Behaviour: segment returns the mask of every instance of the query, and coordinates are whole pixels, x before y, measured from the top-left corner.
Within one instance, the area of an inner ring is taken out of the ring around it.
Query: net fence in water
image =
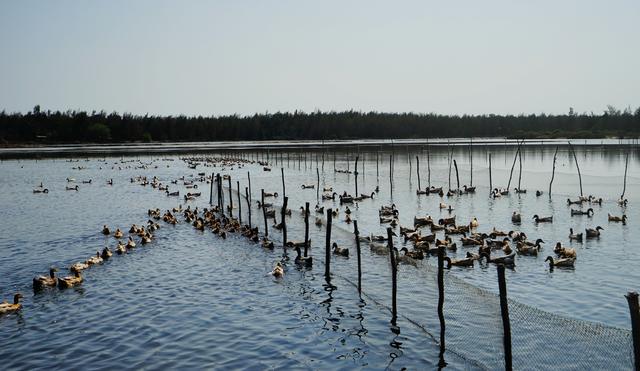
[[[511,329],[513,368],[518,370],[547,369],[579,370],[598,369],[619,370],[634,369],[632,331],[590,322],[571,319],[508,299]],[[446,351],[461,357],[474,366],[487,369],[503,369],[504,365],[503,327],[499,297],[496,293],[486,290],[455,276],[455,272],[444,270],[444,315],[446,323]],[[398,313],[400,322],[405,321],[422,328],[430,341],[439,342],[440,326],[437,309],[438,297],[437,272],[437,257],[430,257],[414,266],[400,264],[398,271]],[[388,256],[376,256],[369,254],[366,242],[362,244],[363,296],[389,309],[391,301],[391,273]],[[332,262],[332,276],[357,287],[355,272],[351,262],[348,268]],[[332,238],[355,252],[354,233],[333,225]],[[296,217],[286,220],[290,235],[300,235],[304,227]],[[323,230],[310,230],[312,239],[324,241]],[[324,265],[324,254],[317,250],[314,260]],[[255,213],[254,224],[261,225],[261,213]],[[274,240],[281,238],[281,234],[271,234]]]

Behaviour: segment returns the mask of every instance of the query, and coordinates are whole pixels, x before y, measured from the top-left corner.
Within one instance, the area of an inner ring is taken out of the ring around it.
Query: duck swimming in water
[[[514,211],[511,218],[512,223],[517,224],[521,223],[521,214],[520,214],[515,211]]]
[[[604,230],[604,228],[598,226],[595,228],[589,228],[585,229],[587,239],[588,238],[596,238],[600,236],[600,230]]]
[[[533,216],[534,221],[537,223],[549,222],[549,223],[553,222],[553,216],[543,217],[539,217],[537,214]]]
[[[83,281],[82,275],[81,275],[80,271],[76,271],[73,276],[68,276],[61,278],[58,279],[58,287],[62,289],[71,287],[76,286],[82,283]]]
[[[271,273],[274,277],[279,278],[283,277],[284,275],[284,270],[282,264],[279,262],[277,262],[273,269]]]
[[[118,227],[114,233],[114,237],[118,239],[119,239],[123,237],[123,233]]]
[[[105,225],[104,225],[102,230],[102,234],[107,235],[111,234],[110,233],[110,232],[109,228]]]
[[[340,256],[348,257],[349,255],[349,249],[347,248],[340,248],[335,241],[334,243],[333,241],[332,247],[333,253]]]
[[[52,267],[49,271],[49,277],[45,276],[38,276],[33,279],[33,290],[40,290],[46,287],[53,287],[57,286],[58,279],[55,276],[55,272],[57,272],[57,269]]]
[[[5,300],[3,303],[0,303],[0,315],[11,313],[18,311],[22,308],[22,304],[20,303],[20,299],[24,297],[20,293],[16,293],[14,296],[13,304],[9,303],[8,304]]]
[[[608,214],[608,221],[615,222],[621,222],[624,224],[626,224],[627,217],[624,213],[621,217],[617,216],[614,216],[610,214]]]
[[[575,262],[575,258],[566,258],[554,259],[553,257],[549,256],[544,260],[546,261],[544,262],[549,261],[549,266],[551,270],[555,267],[573,267]]]
[[[306,257],[302,256],[300,247],[296,246],[295,249],[297,255],[294,261],[297,265],[305,267],[311,267],[313,263],[313,258],[310,256]]]
[[[582,242],[583,238],[583,233],[574,234],[574,232],[572,228],[570,228],[570,231],[569,240],[574,240],[578,242]]]

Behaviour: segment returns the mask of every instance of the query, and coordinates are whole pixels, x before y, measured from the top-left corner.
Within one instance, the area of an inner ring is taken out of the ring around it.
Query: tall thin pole
[[[332,209],[328,208],[327,211],[327,221],[326,238],[325,261],[325,278],[328,283],[330,280],[330,274],[331,242],[331,237],[332,215]]]
[[[557,146],[555,151],[553,159],[552,176],[550,181],[548,195],[549,193],[549,198],[551,198],[552,185],[554,180],[555,175],[555,171],[556,165],[557,155],[559,147]]]
[[[581,198],[583,195],[583,190],[582,185],[581,174],[575,151],[570,141],[568,142],[569,146],[573,155],[577,170],[579,176],[580,194]]]

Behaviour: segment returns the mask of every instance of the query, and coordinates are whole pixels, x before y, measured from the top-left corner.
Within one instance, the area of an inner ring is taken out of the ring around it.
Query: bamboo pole
[[[442,368],[447,363],[444,360],[444,354],[446,349],[445,344],[445,333],[446,327],[443,308],[444,306],[444,268],[445,246],[438,246],[438,271],[437,275],[438,287],[438,304],[437,308],[440,326],[440,363]]]
[[[491,153],[489,153],[489,159],[488,157],[489,165],[489,173],[490,191],[490,195],[493,191],[492,180],[492,172]]]
[[[320,194],[319,188],[320,190],[320,181],[319,170],[320,169],[316,168],[317,178],[317,185],[316,189],[317,203],[319,202],[320,197],[319,192]]]
[[[396,250],[393,246],[392,231],[392,227],[387,227],[388,245],[390,256],[390,260],[392,276],[392,318],[391,322],[395,327],[397,318],[397,305],[396,301],[397,295],[397,269],[396,254]]]
[[[288,201],[288,197],[285,196],[283,199],[283,205],[281,211],[282,235],[283,233],[283,248],[286,253],[287,240],[287,236],[286,217],[286,213]]]
[[[267,221],[266,208],[264,205],[264,189],[261,189],[261,194],[262,202],[261,206],[263,213],[264,226],[265,236],[268,237],[268,225]]]
[[[552,185],[554,180],[555,174],[556,163],[558,150],[559,150],[559,146],[557,146],[555,151],[553,159],[552,176],[550,181],[548,195],[549,193],[549,198],[551,198]]]
[[[354,230],[356,245],[357,258],[358,280],[358,291],[360,295],[361,293],[362,286],[361,283],[362,278],[361,265],[361,252],[358,227],[357,220],[353,220],[354,226]]]
[[[237,181],[237,185],[238,201],[238,213],[239,221],[240,225],[242,225],[242,221],[241,202],[241,194],[239,181]]]
[[[418,184],[418,190],[422,189],[421,188],[420,172],[419,165],[419,156],[416,156],[416,168]]]
[[[431,179],[430,174],[431,176],[430,169],[430,148],[428,144],[427,149],[427,156],[428,174],[428,187],[431,188]]]
[[[503,326],[503,341],[505,360],[505,370],[512,371],[512,353],[511,334],[509,314],[508,310],[507,291],[505,275],[505,266],[501,264],[497,266],[499,290],[500,303]]]
[[[248,217],[248,223],[250,230],[252,227],[252,222],[251,207],[248,188],[249,187],[245,187],[245,194],[247,203]]]
[[[516,161],[517,160],[520,149],[520,144],[518,141],[518,144],[515,156],[514,155],[514,160],[511,169],[509,179],[507,187],[507,191],[509,190],[511,181],[512,180],[512,176]]]
[[[471,137],[470,142],[470,183],[470,187],[473,187],[473,140]]]
[[[283,197],[286,197],[285,178],[284,177],[284,170],[285,169],[281,168],[282,186],[282,191]]]
[[[581,197],[583,196],[583,192],[582,183],[581,174],[579,166],[575,152],[572,145],[570,141],[568,141],[570,149],[573,155],[575,162],[579,178],[580,191],[580,195]]]
[[[357,172],[358,166],[359,156],[356,156],[355,163],[354,171],[355,181],[355,195],[353,196],[357,197],[358,195],[358,170]]]
[[[625,168],[623,186],[622,196],[619,198],[624,199],[624,197],[626,190],[627,173],[629,158],[629,152],[628,150],[626,157],[625,164]]]
[[[331,237],[332,215],[332,210],[330,207],[327,211],[327,218],[326,237],[325,260],[325,279],[329,284],[330,280],[330,269],[331,247]]]
[[[305,202],[305,214],[304,218],[305,226],[305,242],[304,257],[308,257],[309,239],[309,212],[310,214],[309,207],[309,202]]]
[[[633,344],[634,354],[635,370],[640,370],[640,309],[638,297],[638,292],[629,292],[625,296],[628,302],[630,312]]]
[[[522,151],[518,151],[519,165],[519,173],[518,186],[518,190],[521,190],[521,185],[522,167],[522,160],[521,155]]]
[[[460,189],[459,174],[456,160],[454,158],[453,162],[455,169],[456,175],[457,187],[457,191],[458,193]]]
[[[233,217],[233,204],[232,189],[231,176],[228,177],[229,195],[229,213],[230,217]]]
[[[212,172],[211,178],[210,195],[209,205],[211,206],[213,202],[213,187],[214,179],[214,175]]]

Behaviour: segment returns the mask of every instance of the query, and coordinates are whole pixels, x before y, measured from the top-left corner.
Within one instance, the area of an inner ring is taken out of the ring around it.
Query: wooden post
[[[283,205],[281,211],[281,218],[283,238],[283,247],[286,252],[287,238],[286,215],[287,206],[288,202],[288,197],[285,196],[283,200]]]
[[[505,269],[504,265],[500,264],[497,267],[498,276],[499,294],[504,336],[503,340],[505,359],[505,370],[509,371],[512,370],[512,363],[511,334],[509,314],[508,310],[507,291],[505,275]]]
[[[392,193],[393,185],[393,155],[390,155],[389,165],[390,169],[389,171],[390,189],[390,193]]]
[[[355,184],[355,195],[353,196],[357,197],[358,195],[358,164],[359,156],[356,156],[355,164],[354,168]]]
[[[327,211],[327,219],[326,238],[325,261],[325,278],[327,282],[330,282],[330,269],[331,247],[331,237],[332,215],[332,210],[330,207]]]
[[[361,282],[362,275],[361,270],[361,252],[358,227],[357,220],[353,220],[354,226],[354,231],[356,243],[357,260],[358,278],[358,291],[360,295],[361,293],[361,287],[362,289]]]
[[[247,202],[248,216],[248,223],[250,230],[252,227],[251,208],[248,187],[245,187],[245,194]]]
[[[396,301],[397,293],[397,268],[396,255],[395,250],[393,246],[392,231],[392,227],[387,227],[388,245],[390,255],[390,259],[392,278],[392,318],[391,323],[396,326],[397,314],[397,305]]]
[[[324,159],[326,150],[327,149],[323,148],[322,157],[322,169],[324,173]]]
[[[507,187],[507,190],[509,190],[511,181],[512,180],[512,176],[516,161],[517,160],[520,149],[520,142],[518,142],[518,146],[517,149],[511,169],[510,174],[510,175]]]
[[[553,183],[555,175],[556,162],[558,150],[560,148],[557,146],[554,154],[552,172],[552,176],[550,181],[548,195],[549,193],[549,198],[551,198],[552,183]]]
[[[629,158],[629,152],[628,150],[626,157],[625,164],[625,168],[623,185],[623,189],[622,194],[620,198],[623,199],[626,191],[626,187],[627,173]]]
[[[251,190],[252,192],[251,187],[250,172],[247,172],[248,180],[248,197],[249,203],[251,200],[251,194],[252,196]]]
[[[229,213],[230,217],[233,217],[233,206],[232,187],[231,178],[230,175],[228,179],[229,193]]]
[[[213,202],[213,187],[214,179],[214,175],[212,172],[211,178],[210,195],[209,205],[211,206]]]
[[[473,140],[471,137],[470,142],[470,183],[470,187],[473,187],[473,144],[472,140]]]
[[[490,190],[490,195],[493,191],[492,180],[492,174],[491,157],[491,153],[489,153],[489,159],[488,157],[489,163],[489,172]]]
[[[572,145],[569,140],[569,145],[574,158],[577,169],[578,174],[579,176],[580,194],[581,198],[583,195],[582,182],[581,178],[581,174],[579,166],[575,152]]]
[[[305,241],[304,252],[304,257],[308,257],[309,239],[309,212],[310,214],[309,206],[309,202],[305,202],[305,213],[304,217],[305,227],[305,238],[304,243]]]
[[[431,180],[430,173],[430,148],[431,147],[427,146],[427,156],[428,174],[428,186],[430,189],[431,185],[430,178]]]
[[[448,162],[449,166],[448,177],[448,189],[451,190],[451,173],[452,167],[453,161],[452,163],[453,155],[451,147],[450,149],[450,144],[448,144]]]
[[[237,181],[238,202],[238,216],[240,225],[242,225],[242,221],[241,202],[241,194],[239,181]]]
[[[320,194],[319,188],[320,190],[320,182],[319,169],[317,168],[316,167],[317,179],[316,193],[317,199],[317,204],[319,201],[320,197],[319,192]]]
[[[640,370],[640,313],[638,296],[638,292],[629,292],[625,296],[627,299],[629,307],[631,320],[632,332],[633,346],[634,352],[635,370]]]
[[[266,208],[264,205],[264,189],[261,189],[261,194],[262,202],[261,206],[263,213],[264,226],[265,232],[265,236],[268,237],[268,225],[267,221]]]
[[[518,190],[521,190],[521,185],[522,167],[522,162],[521,155],[522,151],[518,151],[519,167],[519,173],[518,186]]]
[[[379,177],[379,152],[380,148],[379,147],[377,152],[376,150],[376,172],[377,180]]]
[[[284,170],[285,169],[281,168],[282,186],[282,191],[283,197],[286,197],[285,181],[284,174]]]
[[[438,287],[438,306],[437,308],[440,326],[440,359],[441,367],[445,366],[447,362],[444,362],[445,344],[445,322],[443,309],[444,303],[444,268],[445,246],[438,246],[438,271],[437,275]]]
[[[457,191],[461,190],[460,189],[459,178],[459,174],[456,160],[454,158],[453,162],[455,169],[456,173],[457,187]]]
[[[416,156],[416,168],[418,184],[418,190],[422,189],[421,188],[420,174],[419,165],[419,156]]]

